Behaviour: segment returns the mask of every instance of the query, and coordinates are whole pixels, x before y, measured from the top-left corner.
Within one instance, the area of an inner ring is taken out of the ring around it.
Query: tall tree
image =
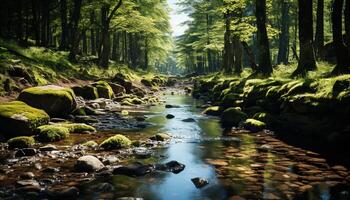
[[[256,6],[256,10],[257,30],[257,39],[258,47],[259,55],[258,53],[259,68],[259,72],[265,75],[270,75],[272,72],[272,68],[271,61],[269,44],[267,31],[266,24],[266,0],[256,0],[255,2]]]
[[[279,47],[277,63],[279,64],[284,63],[282,64],[287,64],[288,62],[288,58],[289,38],[289,8],[290,6],[288,0],[282,0],[281,13],[282,13],[281,24],[281,31],[279,41]]]
[[[348,53],[350,53],[350,1],[348,0],[346,0],[344,15],[345,17],[344,23],[345,21],[345,31],[346,33],[345,38],[345,42],[348,49]]]
[[[324,45],[324,0],[318,0],[317,3],[317,13],[316,24],[315,43],[315,51],[316,57],[322,60],[324,59],[324,51],[323,53]]]
[[[232,73],[233,66],[234,60],[233,50],[232,46],[231,33],[231,18],[232,14],[227,10],[224,16],[225,16],[225,27],[224,42],[224,46],[223,65],[223,69],[224,73],[228,74]]]
[[[74,0],[74,6],[71,18],[70,27],[71,27],[70,34],[70,47],[69,60],[73,62],[75,62],[77,61],[76,57],[79,49],[79,44],[80,38],[78,28],[79,30],[79,23],[81,15],[82,0]]]
[[[347,47],[345,46],[342,33],[342,12],[344,0],[334,0],[333,4],[332,21],[333,39],[337,61],[337,65],[336,66],[332,72],[333,75],[336,75],[350,72],[350,59]]]
[[[110,23],[116,12],[121,6],[122,4],[122,0],[119,0],[117,4],[113,7],[112,11],[110,13],[110,5],[108,4],[102,5],[101,10],[101,27],[102,25],[101,34],[101,53],[99,58],[99,62],[100,66],[104,68],[108,68],[108,65],[110,54],[111,49],[110,44]]]
[[[296,76],[300,75],[305,76],[308,71],[311,71],[317,69],[314,51],[313,42],[313,15],[312,10],[313,4],[312,0],[298,0],[299,12],[298,11],[299,30],[300,52],[299,60],[297,68],[293,73],[292,76]]]
[[[68,30],[67,13],[67,0],[61,0],[60,2],[60,6],[61,24],[61,35],[60,48],[61,50],[65,50],[68,49]]]

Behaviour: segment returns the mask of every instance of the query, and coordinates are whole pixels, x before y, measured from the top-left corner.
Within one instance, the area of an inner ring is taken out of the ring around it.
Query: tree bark
[[[87,55],[88,46],[87,45],[87,41],[86,30],[83,30],[82,33],[82,44],[83,48],[82,49],[83,55]]]
[[[90,21],[91,25],[90,32],[91,50],[91,54],[94,55],[96,55],[96,43],[95,39],[96,39],[94,28],[95,18],[95,14],[94,9],[92,12],[91,10],[90,17]]]
[[[288,58],[289,38],[289,8],[290,6],[287,0],[282,0],[282,7],[281,14],[282,12],[281,27],[281,31],[279,41],[279,47],[277,63],[280,64],[287,64],[288,62]]]
[[[119,33],[114,33],[113,36],[113,40],[112,55],[112,59],[117,62],[119,62]]]
[[[299,60],[297,69],[293,72],[292,76],[294,77],[300,75],[305,76],[308,71],[316,70],[317,68],[315,58],[313,43],[313,25],[312,0],[298,0],[299,10],[298,16],[299,26],[299,30],[300,52],[300,58]]]
[[[223,69],[224,73],[229,74],[233,73],[232,72],[232,71],[234,60],[232,45],[231,36],[231,32],[230,28],[231,24],[231,15],[228,10],[227,13],[225,15],[225,28],[224,43],[223,62]]]
[[[67,50],[69,46],[68,43],[68,31],[67,14],[67,0],[62,0],[60,1],[60,5],[61,23],[61,29],[62,33],[61,34],[60,49],[63,50]]]
[[[350,1],[348,0],[346,0],[344,15],[345,17],[344,23],[345,21],[345,33],[346,31],[345,37],[345,41],[348,51],[349,55],[350,53]],[[350,58],[350,55],[349,56]]]
[[[79,48],[79,34],[78,27],[80,19],[81,12],[82,0],[74,0],[74,6],[71,21],[70,45],[71,43],[69,58],[70,61],[75,62],[77,61],[76,56],[78,52]]]
[[[242,56],[243,54],[242,49],[242,45],[240,41],[239,37],[235,37],[233,38],[234,54],[234,74],[240,75],[242,71]]]
[[[248,57],[249,62],[251,67],[253,71],[257,71],[258,69],[255,59],[255,57],[253,51],[245,41],[244,42],[243,40],[242,45]]]
[[[350,72],[349,68],[350,64],[350,60],[348,50],[344,43],[342,32],[342,10],[344,1],[342,0],[334,0],[333,5],[332,19],[333,41],[335,46],[335,50],[336,54],[337,64],[333,71],[332,72],[333,75],[337,75]]]
[[[272,68],[271,61],[269,44],[266,26],[266,0],[256,0],[256,10],[257,30],[257,40],[259,53],[258,54],[259,68],[259,72],[263,74],[269,76],[272,72]]]
[[[317,3],[317,15],[316,24],[315,43],[315,53],[317,58],[321,60],[324,60],[324,20],[324,0],[318,0]]]

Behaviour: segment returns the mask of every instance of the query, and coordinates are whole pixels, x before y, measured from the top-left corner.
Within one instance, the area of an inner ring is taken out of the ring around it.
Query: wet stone
[[[152,172],[155,170],[153,165],[146,165],[139,163],[134,163],[134,164],[126,166],[119,167],[113,170],[113,174],[116,175],[124,175],[134,177],[143,176]]]
[[[100,160],[93,156],[83,156],[78,159],[75,165],[75,169],[80,172],[93,172],[98,171],[104,168],[104,165]]]
[[[69,188],[56,190],[52,190],[46,191],[46,196],[50,199],[58,200],[65,199],[77,199],[79,196],[79,189],[75,187],[71,187]]]
[[[154,167],[158,170],[162,171],[171,172],[175,174],[177,174],[181,172],[185,169],[185,165],[176,161],[170,161],[170,162],[163,164],[158,164]]]
[[[39,148],[39,150],[43,152],[48,151],[53,151],[57,150],[57,147],[55,145],[49,144],[45,146]]]
[[[181,121],[191,123],[192,122],[196,122],[196,120],[192,118],[186,118],[188,119],[184,119]]]
[[[33,187],[38,187],[40,186],[38,182],[35,180],[29,179],[27,180],[23,180],[17,181],[17,185],[20,187],[32,186]]]
[[[52,173],[56,173],[60,171],[58,168],[50,167],[48,167],[43,170],[41,171],[44,173],[49,173],[47,174]]]
[[[20,179],[25,180],[34,179],[35,176],[34,173],[30,172],[25,172],[20,175]]]
[[[196,187],[197,188],[202,188],[209,184],[209,181],[207,179],[198,177],[196,178],[191,179],[191,180]]]
[[[24,157],[33,156],[37,154],[38,153],[36,149],[32,148],[24,148],[26,149],[22,149],[18,150],[15,154],[15,157]]]
[[[167,120],[168,119],[172,119],[176,117],[175,116],[171,114],[170,114],[166,115]]]

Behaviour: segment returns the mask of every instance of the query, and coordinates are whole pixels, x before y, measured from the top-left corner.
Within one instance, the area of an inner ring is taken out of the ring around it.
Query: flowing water
[[[78,187],[80,191],[79,199],[117,199],[121,197],[127,197],[142,198],[148,200],[182,200],[265,199],[269,200],[290,199],[320,199],[324,200],[333,199],[350,199],[349,181],[350,182],[349,170],[343,166],[330,164],[322,155],[300,148],[292,146],[276,138],[268,131],[253,134],[244,130],[235,129],[231,131],[225,131],[220,127],[219,119],[200,115],[202,102],[185,95],[170,95],[165,97],[166,103],[177,107],[168,109],[161,105],[130,112],[130,120],[139,115],[146,116],[146,128],[137,129],[133,128],[118,129],[123,122],[113,118],[113,114],[102,119],[108,124],[98,126],[107,130],[93,135],[71,135],[70,139],[54,144],[59,147],[60,151],[54,152],[17,160],[12,159],[12,163],[0,167],[0,171],[8,171],[7,175],[0,175],[0,199],[4,196],[11,196],[16,189],[15,184],[18,179],[18,174],[29,171],[34,173],[41,186],[47,189],[62,189],[73,186]],[[169,133],[172,137],[171,143],[152,148],[153,153],[152,157],[144,159],[137,159],[132,155],[121,159],[120,165],[126,165],[136,162],[148,164],[164,163],[175,160],[187,166],[182,172],[177,174],[156,171],[141,177],[130,177],[119,175],[98,176],[93,174],[77,173],[73,170],[76,159],[81,155],[92,154],[102,158],[111,155],[123,156],[115,152],[88,151],[80,153],[76,146],[89,140],[94,140],[99,142],[117,133],[122,133],[133,139],[139,139],[144,140],[158,133]],[[209,184],[199,190],[190,180],[197,177],[207,179]],[[46,173],[33,167],[33,163],[41,163],[43,169],[50,167],[60,169],[53,173]],[[175,115],[175,119],[165,119],[167,114]],[[107,127],[118,127],[110,131]]]
[[[186,165],[185,170],[178,174],[159,172],[152,173],[142,177],[134,178],[123,176],[115,176],[110,181],[115,187],[114,192],[105,194],[96,193],[95,199],[124,196],[158,200],[169,200],[238,199],[242,198],[249,199],[292,199],[296,198],[307,199],[331,199],[331,192],[330,187],[344,182],[347,187],[349,178],[347,169],[341,166],[329,167],[325,159],[319,154],[288,145],[276,139],[268,133],[253,134],[238,130],[224,134],[218,119],[204,116],[200,114],[201,109],[196,108],[202,103],[186,95],[166,96],[167,104],[180,106],[177,108],[164,109],[164,105],[152,107],[147,115],[147,121],[155,125],[142,130],[143,134],[153,134],[161,132],[166,132],[172,136],[172,142],[166,147],[158,149],[153,158],[144,160],[133,160],[145,163],[160,163],[175,160]],[[196,177],[208,179],[210,184],[198,190],[190,180]],[[172,113],[176,118],[168,120],[164,116]],[[193,118],[196,122],[184,122],[183,119]],[[139,134],[139,132],[130,131],[127,135]],[[305,197],[299,194],[306,194],[305,191],[309,191]]]

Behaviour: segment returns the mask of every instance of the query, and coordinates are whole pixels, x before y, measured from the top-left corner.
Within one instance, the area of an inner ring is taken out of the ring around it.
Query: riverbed
[[[97,134],[72,136],[69,140],[55,144],[62,150],[57,153],[45,154],[40,157],[27,158],[27,162],[19,161],[20,167],[14,163],[6,166],[10,169],[7,175],[2,176],[1,190],[4,197],[9,197],[9,193],[16,191],[16,186],[10,186],[16,182],[16,176],[22,172],[30,171],[34,173],[43,189],[62,189],[74,186],[80,189],[78,199],[117,199],[123,197],[163,200],[241,199],[333,199],[348,198],[350,176],[347,168],[343,166],[330,164],[325,157],[317,153],[290,145],[276,138],[272,132],[266,130],[258,133],[251,133],[242,129],[222,130],[218,118],[203,116],[201,107],[202,102],[184,94],[170,95],[163,96],[166,104],[174,106],[166,109],[164,104],[130,110],[130,118],[137,116],[145,118],[145,127],[140,128],[114,128],[110,130],[104,130]],[[75,161],[79,155],[94,154],[101,158],[114,155],[123,154],[118,163],[111,164],[112,168],[137,162],[145,164],[165,163],[171,161],[177,161],[185,165],[185,169],[179,173],[172,173],[156,171],[141,177],[131,177],[120,175],[110,175],[73,173],[72,169]],[[151,148],[152,156],[145,158],[139,158],[124,152],[101,152],[97,150],[92,151],[76,148],[72,150],[71,146],[90,140],[102,141],[103,139],[120,132],[132,139],[146,139],[157,133],[168,133],[172,138],[170,142]],[[198,177],[207,180],[208,184],[201,188],[196,188],[191,179]],[[49,166],[57,171],[49,174],[41,171]],[[32,168],[35,162],[41,162],[42,169]],[[167,113],[176,117],[172,119],[166,118]],[[120,123],[110,118],[109,123]],[[68,151],[75,152],[72,156]],[[59,156],[64,155],[64,160]]]

